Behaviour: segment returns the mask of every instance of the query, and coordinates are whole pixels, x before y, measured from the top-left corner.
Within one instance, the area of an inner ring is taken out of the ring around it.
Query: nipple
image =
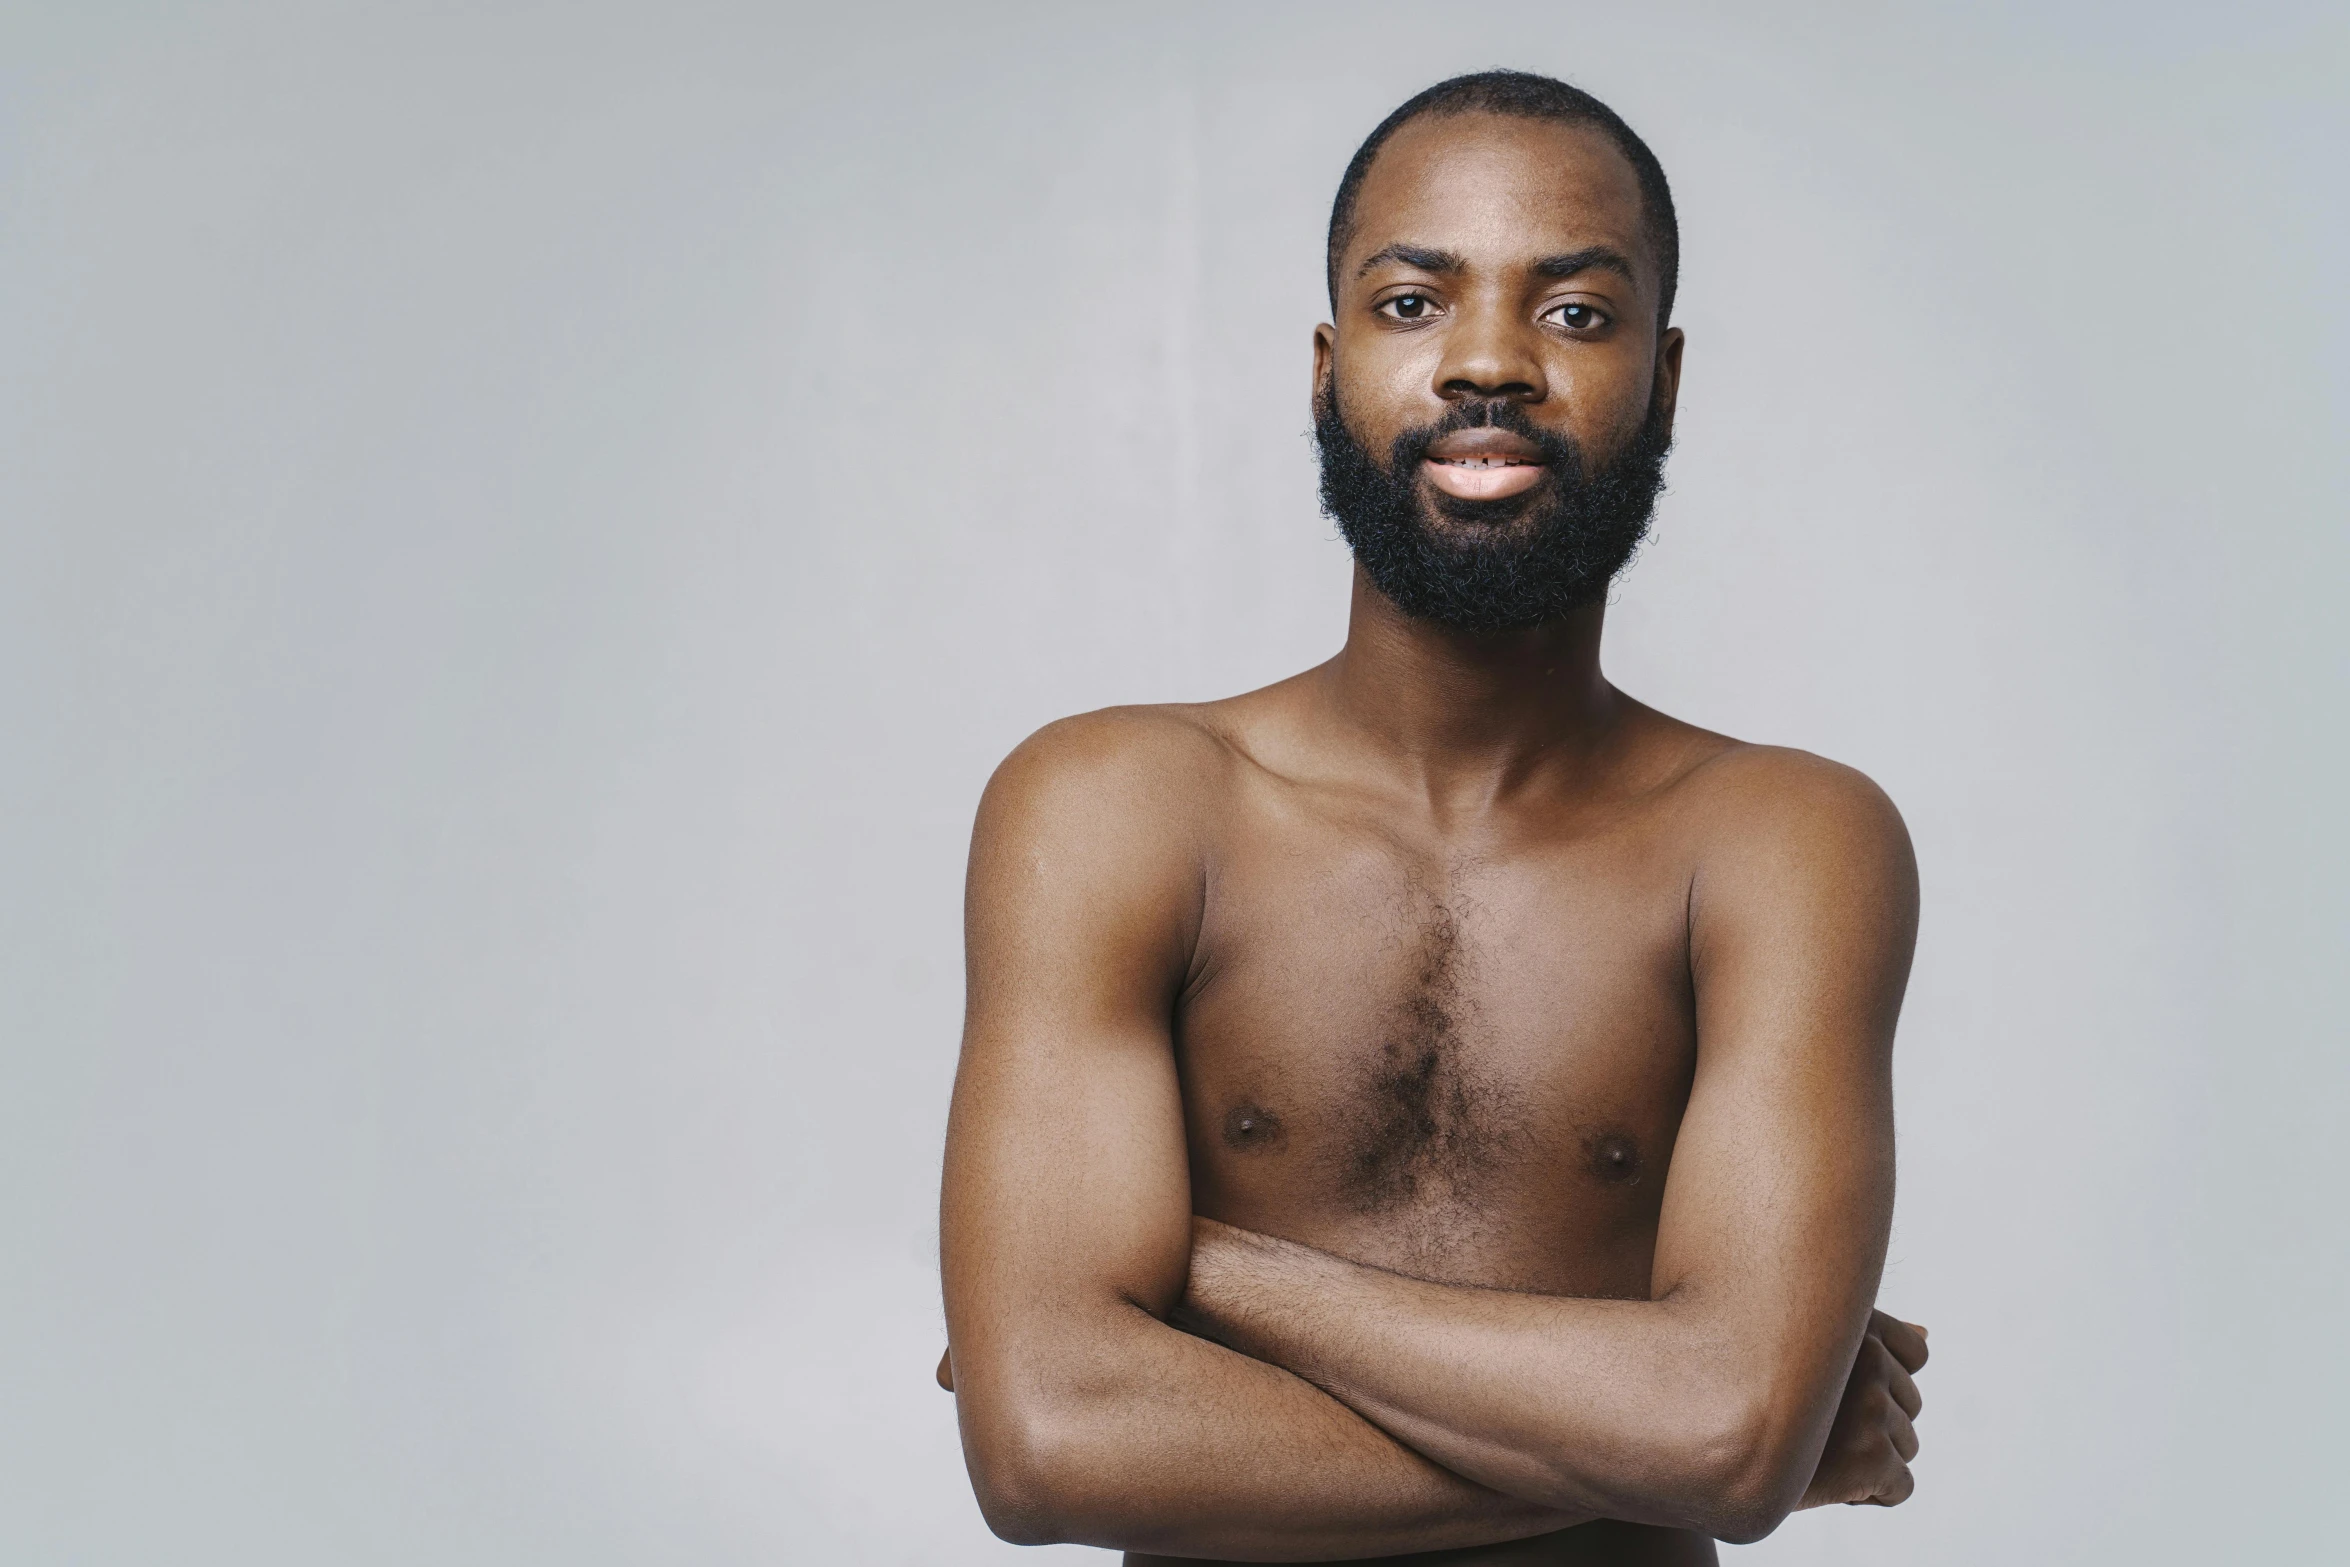
[[[1245,1151],[1269,1150],[1284,1142],[1284,1130],[1280,1117],[1253,1103],[1244,1102],[1228,1111],[1223,1124],[1223,1136],[1227,1146]]]
[[[1637,1180],[1641,1168],[1637,1147],[1632,1139],[1619,1133],[1604,1133],[1590,1139],[1586,1145],[1589,1171],[1596,1177],[1612,1184],[1630,1184]]]

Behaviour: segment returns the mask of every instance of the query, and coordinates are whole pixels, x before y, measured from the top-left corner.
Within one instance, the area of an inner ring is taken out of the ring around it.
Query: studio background
[[[1009,1561],[970,1503],[936,1359],[935,1177],[960,1010],[959,888],[972,805],[994,761],[1038,724],[1096,705],[1228,695],[1327,657],[1342,634],[1347,556],[1315,508],[1305,399],[1326,206],[1347,154],[1389,107],[1444,74],[1502,63],[1564,75],[1611,101],[1661,154],[1682,210],[1687,377],[1670,496],[1610,615],[1610,674],[1669,712],[1859,765],[1904,808],[1924,867],[1925,923],[1898,1054],[1902,1187],[1885,1303],[1934,1329],[1915,1501],[1801,1515],[1733,1561],[1939,1565],[2321,1560],[2337,1551],[2344,1357],[2345,549],[2350,28],[2317,4],[943,6],[10,4],[0,7],[0,1560],[33,1564],[927,1563]]]

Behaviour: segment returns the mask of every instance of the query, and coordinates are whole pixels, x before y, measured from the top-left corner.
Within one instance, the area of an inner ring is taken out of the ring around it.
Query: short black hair
[[[1678,256],[1677,220],[1666,175],[1652,151],[1613,110],[1595,97],[1565,82],[1528,72],[1498,69],[1453,77],[1419,92],[1388,115],[1355,152],[1340,182],[1330,217],[1326,271],[1332,309],[1335,315],[1339,264],[1344,247],[1351,241],[1359,190],[1379,150],[1400,127],[1423,116],[1479,112],[1593,127],[1606,136],[1631,163],[1641,192],[1644,228],[1660,272],[1658,328],[1668,325],[1677,288]]]

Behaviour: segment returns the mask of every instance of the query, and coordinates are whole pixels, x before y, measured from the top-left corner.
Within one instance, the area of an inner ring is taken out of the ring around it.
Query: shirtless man
[[[1873,1311],[1893,1196],[1890,1048],[1915,933],[1916,872],[1899,816],[1868,779],[1810,755],[1740,743],[1664,716],[1615,690],[1599,671],[1605,592],[1645,531],[1668,443],[1684,343],[1669,321],[1677,253],[1669,191],[1648,149],[1596,100],[1546,78],[1490,72],[1433,87],[1380,126],[1348,169],[1331,221],[1332,323],[1315,329],[1313,394],[1325,499],[1357,557],[1348,637],[1332,661],[1267,689],[1208,705],[1106,711],[1048,726],[1002,764],[980,804],[968,884],[968,1019],[948,1138],[941,1236],[953,1386],[970,1473],[988,1523],[1009,1541],[1082,1541],[1156,1559],[1335,1560],[1435,1551],[1458,1563],[1691,1563],[1767,1533],[1794,1507],[1907,1497],[1921,1332]]]

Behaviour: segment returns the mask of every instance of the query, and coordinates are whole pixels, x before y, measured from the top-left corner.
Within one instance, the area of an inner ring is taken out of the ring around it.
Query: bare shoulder
[[[1041,1008],[1056,1015],[1120,1018],[1137,1026],[1162,1014],[1192,960],[1204,905],[1205,831],[1227,762],[1216,735],[1184,708],[1122,708],[1057,721],[1024,741],[998,768],[983,796],[973,834],[965,907],[972,1040],[1016,1043],[1024,1034],[999,1035],[984,1024]]]
[[[1918,929],[1918,877],[1908,833],[1894,804],[1870,778],[1851,768],[1800,750],[1732,743],[1693,768],[1679,786],[1687,792],[1680,815],[1688,864],[1687,950],[1700,1008],[1700,1032],[1715,1063],[1738,1059],[1753,1045],[1775,1060],[1860,1068],[1875,1081],[1887,1062]]]
[[[992,930],[1005,920],[1032,931],[1044,925],[1092,931],[1096,937],[1187,947],[1201,905],[1205,839],[1232,763],[1227,748],[1197,709],[1171,706],[1113,708],[1056,721],[1029,737],[1000,764],[982,797],[973,834],[967,914],[975,931]]]
[[[1170,827],[1210,802],[1229,765],[1230,753],[1212,720],[1198,707],[1165,705],[1110,708],[1057,720],[1028,737],[1000,764],[990,781],[981,808],[982,826],[993,816],[1044,814],[1104,826],[1129,817]]]
[[[1690,771],[1680,783],[1690,805],[1702,819],[1734,833],[1812,831],[1868,837],[1897,836],[1906,842],[1906,831],[1894,803],[1875,782],[1859,770],[1809,752],[1786,747],[1727,741]]]
[[[1877,784],[1861,771],[1802,750],[1724,740],[1684,775],[1674,789],[1700,874],[1748,872],[1789,885],[1873,882],[1894,899],[1915,904],[1915,863],[1907,829],[1895,804]]]

